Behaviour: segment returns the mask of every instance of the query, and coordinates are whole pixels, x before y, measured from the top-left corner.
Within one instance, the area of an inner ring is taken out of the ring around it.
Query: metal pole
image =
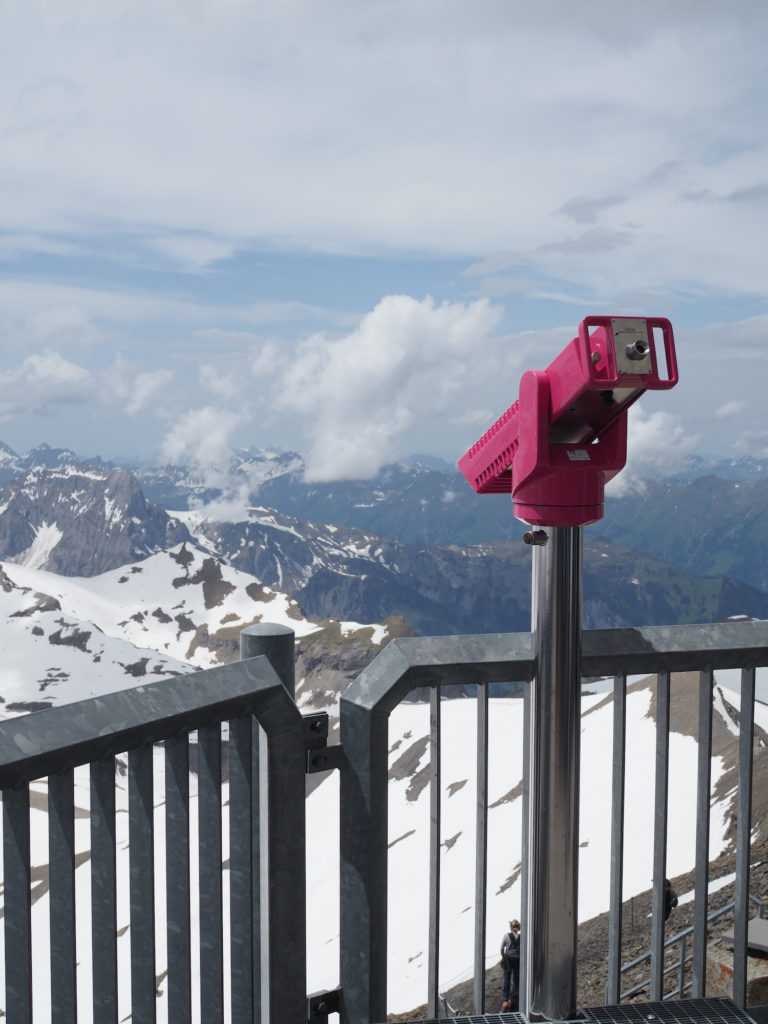
[[[248,730],[250,736],[250,763],[247,767],[250,774],[251,808],[250,847],[250,893],[231,889],[231,900],[241,903],[250,899],[250,915],[253,931],[250,951],[240,950],[239,956],[244,965],[249,958],[255,1021],[269,1016],[269,1008],[281,993],[271,991],[270,980],[279,976],[280,958],[271,961],[270,952],[274,952],[272,940],[279,925],[279,910],[273,913],[269,900],[271,875],[280,872],[279,857],[271,867],[269,857],[273,829],[269,827],[269,795],[280,783],[270,777],[268,766],[275,739],[268,750],[257,721],[253,718],[250,722],[232,723],[231,730]],[[289,627],[278,623],[262,622],[245,627],[240,633],[240,660],[261,656],[266,656],[291,698],[295,698],[295,631]]]
[[[532,630],[536,666],[530,701],[530,749],[527,767],[529,791],[527,859],[526,1013],[529,1019],[564,1019],[576,1015],[576,961],[578,870],[578,800],[581,681],[582,527],[558,527],[547,530],[545,543],[542,531],[536,531],[533,558],[533,593]]]
[[[295,633],[293,629],[281,624],[267,622],[254,624],[246,627],[240,632],[240,655],[242,660],[262,655],[266,656],[291,697],[295,697]]]

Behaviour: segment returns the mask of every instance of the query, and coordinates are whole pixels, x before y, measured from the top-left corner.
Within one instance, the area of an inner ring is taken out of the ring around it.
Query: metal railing
[[[664,977],[678,971],[677,986],[664,994],[664,999],[683,998],[692,985],[692,981],[686,981],[687,964],[692,963],[693,956],[687,952],[687,941],[694,932],[694,927],[690,926],[664,940],[665,951],[679,945],[678,960],[664,968]],[[651,979],[650,976],[621,992],[620,1000],[627,999],[649,989]],[[622,965],[621,974],[625,974],[651,959],[651,949]],[[707,923],[710,924],[735,911],[735,901],[730,902],[707,916]],[[750,893],[747,901],[757,908],[757,916],[763,918],[764,902]],[[707,944],[710,946],[717,945],[723,940],[719,937]]]
[[[130,940],[130,1005],[133,1024],[156,1021],[156,1013],[154,744],[164,744],[165,808],[165,916],[168,1020],[190,1021],[194,973],[201,978],[199,1018],[203,1024],[223,1021],[226,988],[230,1020],[295,1024],[305,1016],[306,966],[304,919],[305,840],[304,809],[306,751],[304,722],[281,679],[264,656],[183,676],[0,723],[0,784],[3,808],[5,1018],[9,1024],[30,1024],[36,1000],[49,1000],[53,1024],[78,1019],[78,933],[75,894],[75,767],[89,765],[91,898],[90,917],[92,1017],[99,1024],[118,1021],[119,978],[117,912],[123,889],[128,888]],[[50,951],[51,993],[33,992],[30,820],[30,782],[48,779]],[[129,878],[117,879],[116,757],[127,753]],[[190,733],[197,730],[198,917],[190,921]],[[266,816],[259,800],[259,725],[266,735]],[[229,795],[229,865],[224,864],[222,852],[222,787],[227,782]],[[228,909],[222,903],[222,880],[228,866],[230,897]],[[268,884],[261,884],[261,862],[268,862]],[[228,723],[228,735],[222,740],[222,723]]]
[[[479,636],[401,639],[392,641],[341,697],[340,708],[344,764],[341,781],[341,976],[346,1024],[366,1024],[387,1019],[387,842],[388,717],[396,705],[416,686],[431,689],[431,800],[429,970],[427,1003],[433,1017],[439,1008],[440,807],[439,780],[440,691],[446,685],[476,686],[478,697],[474,953],[474,1013],[484,1013],[488,783],[488,687],[495,682],[524,682],[524,700],[530,700],[530,683],[534,669],[530,634],[496,634]],[[581,674],[588,677],[614,677],[614,706],[610,897],[607,1002],[620,1000],[627,675],[655,674],[657,713],[654,813],[650,996],[655,1002],[663,998],[664,958],[664,883],[666,868],[671,673],[699,671],[698,766],[692,978],[693,997],[705,995],[709,854],[709,817],[712,743],[713,670],[738,668],[742,669],[735,872],[734,1002],[743,1007],[746,1000],[746,943],[752,777],[755,667],[768,665],[768,622],[737,622],[694,626],[584,631]],[[525,978],[525,921],[520,975]]]
[[[478,711],[474,934],[474,1013],[484,1013],[488,815],[488,688],[495,683],[520,682],[527,702],[534,668],[530,633],[393,640],[342,696],[340,708],[342,746],[313,757],[324,722],[303,720],[291,696],[293,634],[275,626],[280,642],[271,646],[271,625],[243,644],[245,655],[268,651],[276,671],[261,657],[0,723],[0,788],[3,794],[4,908],[6,1009],[8,1024],[29,1024],[33,1007],[30,834],[30,782],[47,775],[49,788],[51,1017],[54,1022],[77,1020],[77,942],[82,938],[75,921],[74,768],[89,765],[93,1019],[100,1023],[118,1020],[115,758],[127,752],[131,999],[133,1024],[156,1020],[153,744],[165,744],[167,990],[169,1021],[189,1020],[195,972],[201,978],[199,1020],[290,1024],[340,1011],[344,1024],[374,1024],[387,1018],[388,717],[397,704],[417,686],[430,689],[431,776],[428,1013],[439,1012],[440,779],[441,687],[457,684],[476,687]],[[768,664],[768,623],[743,622],[687,627],[588,631],[583,634],[583,675],[614,677],[613,769],[608,977],[608,1002],[620,999],[627,675],[655,674],[657,710],[653,889],[649,987],[652,1000],[664,997],[664,912],[671,675],[683,671],[700,672],[695,889],[691,988],[695,997],[705,996],[713,670],[742,669],[734,901],[734,1000],[745,1006],[755,667]],[[305,770],[341,766],[340,958],[341,988],[305,1003]],[[199,914],[190,921],[190,732],[198,731]],[[226,769],[229,789],[230,904],[223,913],[222,796]],[[229,723],[228,760],[222,757],[222,723]],[[230,1004],[224,1011],[226,963]],[[260,748],[258,722],[268,739]]]

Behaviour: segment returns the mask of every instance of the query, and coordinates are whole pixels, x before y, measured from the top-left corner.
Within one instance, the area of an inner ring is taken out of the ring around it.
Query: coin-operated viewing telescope
[[[628,409],[645,391],[671,389],[678,381],[672,326],[668,319],[591,316],[581,322],[578,334],[545,370],[528,370],[521,379],[518,399],[458,461],[461,471],[477,493],[511,493],[515,517],[536,526],[583,526],[597,521],[603,517],[604,485],[624,467],[626,459]]]
[[[518,399],[458,462],[463,474],[478,493],[511,493],[515,517],[543,529],[530,530],[524,539],[533,545],[531,645],[534,669],[527,689],[527,745],[524,756],[528,803],[521,910],[522,928],[520,1007],[527,1019],[564,1020],[574,1018],[577,1004],[576,967],[578,891],[582,588],[582,527],[603,518],[604,485],[623,468],[626,460],[628,407],[646,391],[670,389],[678,380],[672,328],[667,319],[592,316],[581,322],[578,334],[545,370],[531,370],[522,375]],[[663,873],[653,882],[660,901]],[[655,916],[653,928],[662,927]]]

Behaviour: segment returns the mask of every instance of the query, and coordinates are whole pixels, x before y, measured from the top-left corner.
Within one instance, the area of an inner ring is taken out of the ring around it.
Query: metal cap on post
[[[262,655],[266,656],[283,683],[291,697],[295,697],[295,632],[291,627],[281,624],[267,622],[254,624],[244,628],[240,634],[240,654],[241,660]]]
[[[526,773],[527,810],[522,917],[525,931],[522,937],[525,964],[520,1006],[529,1019],[563,1019],[576,1013],[576,942],[577,938],[581,620],[582,528],[603,518],[604,485],[623,468],[627,456],[627,409],[647,390],[667,390],[678,380],[672,327],[667,319],[596,316],[581,321],[578,334],[545,370],[528,370],[521,379],[518,399],[458,461],[463,474],[477,493],[511,493],[516,518],[534,527],[523,539],[534,548],[532,636],[536,664],[528,701]]]

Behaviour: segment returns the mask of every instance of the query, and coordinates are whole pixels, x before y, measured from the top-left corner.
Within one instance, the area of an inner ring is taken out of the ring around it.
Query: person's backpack
[[[510,969],[519,961],[520,953],[519,947],[520,943],[519,935],[511,932],[507,933],[504,951],[502,955],[501,966]]]

